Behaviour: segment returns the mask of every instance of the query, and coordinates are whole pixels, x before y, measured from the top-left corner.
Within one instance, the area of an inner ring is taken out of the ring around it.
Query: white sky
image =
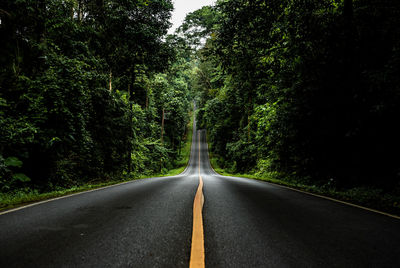
[[[186,15],[187,14],[201,8],[202,6],[211,5],[215,3],[217,1],[213,0],[173,0],[174,7],[174,11],[172,13],[172,17],[171,21],[173,25],[172,26],[169,30],[168,33],[173,33],[175,30],[177,28],[181,25]]]

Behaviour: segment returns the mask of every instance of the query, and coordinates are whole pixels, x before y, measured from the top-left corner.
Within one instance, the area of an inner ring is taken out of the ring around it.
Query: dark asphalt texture
[[[192,154],[187,170],[179,176],[138,180],[121,185],[77,195],[0,215],[0,267],[187,267],[189,263],[192,228],[192,212],[194,196],[199,182],[198,173],[198,135],[193,135]],[[197,131],[194,125],[194,133],[200,134],[201,160],[201,171],[204,182],[204,202],[203,214],[205,241],[206,267],[400,267],[400,220],[283,188],[264,182],[247,179],[220,176],[213,171],[209,163],[204,131]]]

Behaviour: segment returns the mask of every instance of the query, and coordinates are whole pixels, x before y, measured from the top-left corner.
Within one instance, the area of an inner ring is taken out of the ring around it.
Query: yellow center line
[[[199,185],[195,197],[193,207],[193,223],[192,240],[191,249],[190,264],[190,268],[199,267],[205,267],[204,239],[202,211],[204,201],[202,189],[203,189],[203,180],[201,175],[200,164],[200,131],[198,134],[198,143],[199,141],[198,149],[199,153],[198,154],[198,163],[199,181]]]

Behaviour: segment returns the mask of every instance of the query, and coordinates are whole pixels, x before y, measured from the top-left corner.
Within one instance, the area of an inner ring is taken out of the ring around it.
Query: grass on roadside
[[[284,178],[277,173],[263,174],[264,175],[254,174],[233,174],[228,172],[219,166],[217,159],[210,154],[210,162],[216,172],[224,176],[241,177],[260,180],[288,187],[307,192],[340,200],[346,202],[366,207],[395,215],[400,216],[400,194],[384,192],[383,190],[369,187],[357,187],[349,189],[340,189],[327,185],[322,186],[310,184],[300,183],[290,179]]]
[[[181,150],[179,160],[175,161],[175,168],[162,175],[163,176],[172,176],[177,175],[183,172],[185,169],[188,163],[190,156],[192,140],[193,126],[193,122],[194,118],[193,116],[193,112],[190,113],[190,118],[191,118],[187,126],[188,131],[187,132],[186,137],[184,141],[184,145]]]
[[[11,193],[0,193],[0,211],[6,210],[36,202],[42,201],[48,199],[59,197],[72,194],[95,189],[112,185],[132,180],[133,179],[128,179],[124,180],[118,180],[101,183],[95,184],[91,184],[76,186],[66,189],[62,189],[54,191],[43,193],[29,189],[23,189],[19,191]]]

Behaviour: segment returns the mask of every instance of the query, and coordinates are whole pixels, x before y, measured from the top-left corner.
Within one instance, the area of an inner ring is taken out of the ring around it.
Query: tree
[[[221,156],[221,163],[235,171],[267,170],[280,172],[288,176],[299,178],[307,177],[316,182],[326,183],[333,180],[339,185],[344,186],[373,184],[390,188],[399,182],[398,169],[386,152],[399,149],[399,143],[392,134],[397,132],[391,123],[393,114],[399,114],[394,105],[399,101],[397,87],[393,82],[398,81],[391,74],[397,67],[399,31],[395,29],[399,23],[398,15],[399,5],[396,1],[286,1],[218,1],[214,9],[218,14],[219,22],[213,33],[208,39],[204,48],[200,49],[199,66],[201,71],[196,76],[196,86],[200,88],[202,108],[199,119],[208,130],[213,152]]]
[[[167,32],[172,5],[170,0],[95,1],[91,0],[67,1],[54,0],[42,1],[25,0],[21,1],[2,1],[0,8],[1,23],[0,92],[0,161],[1,189],[8,190],[29,187],[44,190],[73,185],[99,179],[113,178],[127,172],[140,173],[159,171],[159,167],[149,165],[161,156],[168,163],[173,161],[178,146],[168,144],[164,147],[159,144],[159,115],[155,113],[154,96],[150,84],[156,73],[167,71],[174,61],[175,50],[163,39]],[[180,104],[177,118],[185,119],[187,105]],[[26,174],[32,181],[22,178],[16,179],[15,174]],[[10,159],[18,159],[18,166],[10,166]],[[175,134],[174,143],[181,137]],[[188,90],[179,87],[178,92]]]

